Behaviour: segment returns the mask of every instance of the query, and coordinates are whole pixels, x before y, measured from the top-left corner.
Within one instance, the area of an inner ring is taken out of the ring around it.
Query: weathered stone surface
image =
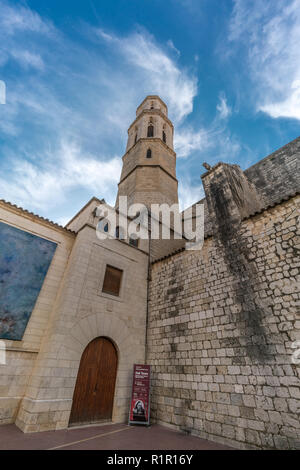
[[[235,434],[232,438],[241,449],[246,444],[258,448],[297,448],[299,440],[296,426],[300,410],[298,369],[292,364],[292,333],[296,331],[296,321],[300,321],[297,303],[299,299],[299,255],[295,247],[295,237],[298,225],[299,195],[256,216],[234,225],[232,229],[226,227],[227,233],[219,235],[206,239],[202,250],[198,252],[183,252],[152,265],[150,288],[148,340],[148,361],[153,367],[153,413],[156,420],[174,423],[180,429],[185,417],[192,411],[201,422],[202,430],[213,436],[217,435],[225,439],[232,435],[228,417],[234,419]],[[196,406],[188,402],[176,409],[177,421],[173,420],[173,406],[169,416],[163,419],[161,415],[167,390],[169,396],[178,394],[187,387],[197,390]],[[283,239],[283,224],[289,219],[294,236],[287,241]],[[184,371],[187,366],[196,368],[197,372],[190,375],[188,381]],[[167,293],[175,283],[178,290],[171,295]],[[162,381],[164,373],[169,373],[172,378]],[[159,398],[162,408],[156,406]],[[168,327],[169,318],[174,323]]]
[[[4,341],[7,348],[7,363],[0,366],[0,423],[14,422],[26,432],[67,428],[78,367],[83,350],[90,341],[98,336],[110,337],[118,349],[119,361],[113,412],[113,421],[127,420],[133,362],[145,362],[145,343],[147,339],[147,360],[152,366],[152,416],[154,420],[212,440],[243,448],[262,448],[295,449],[300,447],[299,415],[300,411],[299,374],[295,342],[300,341],[299,298],[300,239],[299,234],[299,168],[300,142],[299,138],[242,173],[238,166],[220,163],[203,175],[206,198],[204,204],[206,240],[201,251],[183,251],[152,265],[149,273],[148,242],[141,239],[138,250],[119,240],[99,241],[95,234],[95,209],[102,202],[95,197],[67,224],[71,231],[0,201],[0,218],[8,223],[57,242],[58,248],[27,328],[22,342]],[[130,127],[118,196],[127,195],[130,202],[158,203],[177,202],[176,156],[173,150],[173,127],[167,116],[167,107],[157,96],[147,97],[137,111],[137,118]],[[124,271],[120,298],[103,294],[101,288],[107,263]],[[158,259],[171,254],[183,245],[182,240],[157,240],[151,243],[151,259]],[[147,128],[151,119],[154,126],[154,137],[148,138]],[[148,149],[153,153],[147,158]]]

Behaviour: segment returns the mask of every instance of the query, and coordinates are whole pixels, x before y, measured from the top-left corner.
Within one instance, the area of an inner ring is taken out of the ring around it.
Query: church
[[[205,165],[206,171],[201,176],[206,197],[191,207],[192,220],[198,203],[204,206],[204,237],[202,249],[188,251],[185,239],[147,239],[117,236],[101,239],[97,235],[99,220],[98,209],[106,203],[99,194],[91,199],[64,227],[0,199],[0,347],[4,352],[0,365],[0,424],[14,423],[25,433],[64,429],[73,426],[105,422],[128,422],[128,417],[134,364],[151,364],[151,421],[200,437],[241,449],[300,449],[300,320],[299,316],[300,278],[299,194],[300,190],[300,136],[243,172],[239,166],[220,162],[212,167]],[[176,154],[173,147],[173,125],[169,118],[166,104],[156,94],[146,97],[136,110],[136,118],[130,126],[115,207],[118,212],[120,197],[126,196],[129,204],[178,204],[178,183],[176,175]]]

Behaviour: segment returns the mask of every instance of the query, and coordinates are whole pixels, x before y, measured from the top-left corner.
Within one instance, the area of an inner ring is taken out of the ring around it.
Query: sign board
[[[150,365],[135,364],[133,373],[132,394],[131,399],[129,419],[129,424],[139,424],[150,425]]]

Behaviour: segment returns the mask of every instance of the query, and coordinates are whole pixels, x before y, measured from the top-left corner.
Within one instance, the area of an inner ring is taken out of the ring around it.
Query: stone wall
[[[77,215],[68,226],[77,233],[73,232],[9,204],[0,202],[0,220],[34,234],[56,242],[57,246],[54,256],[23,337],[21,341],[4,340],[6,351],[6,364],[0,364],[0,424],[15,422],[17,426],[25,432],[31,432],[67,428],[72,405],[72,401],[80,359],[85,348],[94,338],[102,336],[110,338],[118,351],[118,365],[112,418],[113,422],[127,421],[131,391],[133,364],[145,362],[146,311],[147,302],[148,253],[142,249],[137,249],[120,240],[99,240],[96,235],[95,227],[98,220],[93,214],[100,201],[94,197]],[[120,294],[118,297],[101,292],[107,263],[123,270]],[[144,248],[149,248],[146,240]]]
[[[16,421],[17,426],[25,432],[34,432],[67,428],[72,406],[72,401],[80,360],[84,349],[96,337],[108,337],[114,344],[118,353],[118,365],[112,417],[112,422],[124,422],[128,416],[131,389],[133,364],[145,361],[145,342],[148,260],[148,255],[140,250],[118,240],[97,240],[95,227],[85,224],[77,235],[61,285],[61,289],[54,305],[41,348],[19,409]],[[120,296],[116,297],[102,292],[103,281],[107,264],[123,270]],[[89,211],[86,215],[89,221]]]
[[[300,448],[300,411],[299,366],[293,364],[292,355],[295,351],[292,347],[293,341],[300,340],[299,303],[299,200],[298,196],[236,224],[232,230],[224,234],[225,227],[219,227],[214,236],[207,238],[201,251],[193,252],[185,251],[152,265],[149,295],[148,342],[147,361],[153,366],[152,410],[153,419],[157,421],[215,441],[241,448],[276,448],[281,449]]]
[[[255,185],[259,192],[269,204],[277,202],[284,196],[292,194],[299,185],[300,163],[300,136],[298,138],[289,143],[258,162],[249,168],[245,170],[245,174],[250,181]]]
[[[0,364],[0,424],[14,422],[21,401],[26,392],[26,388],[42,343],[63,276],[74,241],[75,235],[71,232],[42,218],[0,200],[0,221],[38,236],[57,243],[57,247],[42,288],[38,297],[21,341],[0,339],[5,344],[6,354],[6,364]]]
[[[176,155],[160,138],[156,138],[141,138],[123,157],[123,163],[122,172],[120,180],[122,181],[126,176],[132,172],[137,165],[146,165],[148,166],[159,165],[175,178],[176,176]],[[147,151],[150,147],[151,151],[151,158],[147,158]]]
[[[266,207],[279,202],[285,197],[289,197],[294,194],[299,188],[300,160],[300,136],[294,140],[256,163],[244,171],[244,174],[250,184],[254,186],[261,200],[262,204]],[[210,218],[210,214],[207,205],[206,198],[190,206],[195,213],[195,204],[204,203],[205,209],[205,235],[211,234],[213,229],[213,222]],[[201,176],[205,179],[206,172]]]
[[[116,201],[116,207],[118,207],[119,196],[128,196],[129,204],[138,203],[146,204],[148,206],[154,203],[167,203],[171,205],[178,202],[178,197],[176,173],[176,155],[173,149],[173,126],[171,122],[167,117],[167,109],[165,104],[156,96],[148,96],[137,109],[137,117],[128,130],[128,140],[125,154],[122,159],[123,163],[121,176],[118,188],[118,193]],[[153,126],[153,135],[148,137],[148,128],[150,121]],[[151,150],[151,157],[147,156],[148,150]]]
[[[171,122],[162,112],[157,109],[152,110],[148,109],[139,115],[129,128],[128,133],[128,141],[126,151],[127,151],[133,147],[135,143],[135,139],[139,140],[140,139],[147,138],[147,132],[150,121],[153,125],[153,137],[156,138],[162,139],[162,133],[164,129],[166,136],[166,143],[173,151],[173,126]]]
[[[138,203],[145,204],[148,208],[152,204],[159,204],[166,203],[171,205],[178,202],[177,189],[177,180],[173,178],[159,166],[139,166],[123,180],[119,186],[119,188],[116,205],[118,208],[118,200],[120,196],[128,196],[128,207],[132,204]]]

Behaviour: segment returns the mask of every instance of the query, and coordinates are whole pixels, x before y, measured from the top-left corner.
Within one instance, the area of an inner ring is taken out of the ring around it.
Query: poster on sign
[[[132,394],[131,399],[129,419],[129,424],[139,424],[150,425],[150,366],[148,365],[135,364],[133,373]]]

